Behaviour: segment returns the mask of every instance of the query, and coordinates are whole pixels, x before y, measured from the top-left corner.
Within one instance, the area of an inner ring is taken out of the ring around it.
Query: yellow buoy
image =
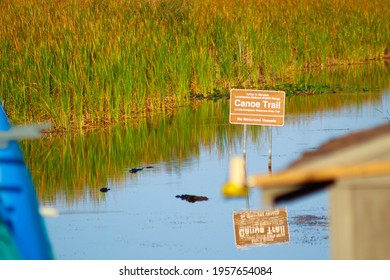
[[[240,157],[235,157],[230,161],[229,172],[229,179],[227,183],[223,185],[222,192],[225,197],[244,197],[248,196],[248,187],[246,186],[245,171],[245,162],[244,158]]]

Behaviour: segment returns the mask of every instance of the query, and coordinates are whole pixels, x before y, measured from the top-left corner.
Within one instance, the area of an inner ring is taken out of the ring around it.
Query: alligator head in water
[[[148,166],[144,167],[136,168],[131,168],[130,167],[129,172],[133,174],[138,172],[141,171],[146,168],[147,169],[153,168],[153,166]]]
[[[197,202],[200,201],[207,201],[208,199],[209,198],[204,196],[200,196],[184,194],[182,195],[176,195],[176,198],[181,198],[179,199],[185,200],[191,203]]]

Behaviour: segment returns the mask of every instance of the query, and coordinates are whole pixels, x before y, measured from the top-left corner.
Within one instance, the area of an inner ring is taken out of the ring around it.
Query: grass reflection
[[[228,125],[228,118],[229,104],[224,100],[210,101],[191,105],[164,116],[160,115],[153,115],[140,122],[131,124],[125,127],[115,127],[102,131],[92,131],[86,134],[68,135],[50,135],[39,141],[24,141],[22,145],[27,163],[31,170],[40,200],[51,202],[56,200],[58,195],[66,198],[67,202],[71,203],[90,196],[94,201],[102,198],[99,189],[107,185],[109,181],[124,180],[127,168],[137,167],[164,162],[165,168],[170,169],[199,155],[201,149],[209,149],[216,146],[221,154],[231,148],[242,128]]]

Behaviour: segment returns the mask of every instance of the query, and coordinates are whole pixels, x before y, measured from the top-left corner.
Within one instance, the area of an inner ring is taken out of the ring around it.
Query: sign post
[[[247,131],[247,126],[248,125],[244,124],[244,131],[243,150],[244,168],[244,174],[245,182],[247,177],[246,166],[246,149]],[[250,206],[249,201],[249,192],[247,192],[246,199],[246,206],[248,210]]]
[[[269,145],[268,162],[268,168],[269,174],[272,174],[272,127],[270,126],[268,128],[268,133],[269,131],[268,135]]]
[[[256,125],[269,126],[269,144],[268,167],[270,173],[272,170],[272,126],[284,126],[285,104],[285,91],[256,90],[236,89],[232,89],[230,93],[230,111],[229,120],[231,124],[244,124],[244,142],[246,138],[246,125]],[[244,159],[245,157],[245,147],[244,145]]]

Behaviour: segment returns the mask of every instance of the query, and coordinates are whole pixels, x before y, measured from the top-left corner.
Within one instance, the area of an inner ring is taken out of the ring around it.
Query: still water
[[[45,139],[35,146],[25,146],[26,153],[30,158],[33,154],[36,160],[29,162],[42,206],[58,208],[59,216],[45,218],[46,224],[56,258],[61,259],[330,259],[330,249],[328,221],[328,191],[322,191],[297,200],[280,205],[287,208],[290,237],[290,243],[240,249],[235,247],[232,211],[246,209],[246,199],[225,199],[220,191],[228,176],[229,159],[243,153],[243,126],[229,124],[229,100],[201,102],[178,110],[164,117],[151,117],[139,124],[75,136],[55,136]],[[285,168],[305,151],[316,149],[323,143],[333,138],[388,122],[390,118],[390,89],[376,91],[346,92],[322,95],[287,97],[285,126],[272,128],[272,166],[274,172]],[[267,173],[269,134],[267,128],[251,126],[248,130],[247,144],[247,174]],[[263,209],[260,190],[251,190],[249,204],[250,209]],[[209,197],[207,201],[190,203],[175,196],[187,194]],[[128,169],[153,166],[132,174]],[[111,188],[107,193],[99,192],[102,187]]]

